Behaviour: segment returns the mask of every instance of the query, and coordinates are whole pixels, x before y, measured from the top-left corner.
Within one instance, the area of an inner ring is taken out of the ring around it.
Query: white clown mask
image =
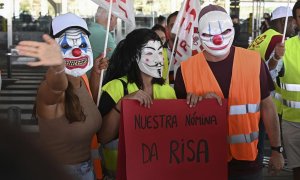
[[[76,28],[72,28],[65,31],[59,38],[55,38],[56,42],[60,45],[62,53],[62,55],[65,61],[65,73],[72,76],[77,77],[84,75],[85,73],[93,67],[93,56],[91,47],[90,42],[87,35],[80,29]]]
[[[156,78],[160,78],[162,77],[163,63],[163,57],[162,53],[163,49],[162,45],[160,41],[156,41],[150,40],[143,48],[141,53],[141,57],[140,60],[137,60],[138,64],[139,67],[142,72],[152,77]]]
[[[221,57],[225,55],[230,51],[230,48],[233,42],[234,36],[234,30],[232,21],[230,17],[227,13],[220,11],[210,11],[202,16],[199,21],[199,34],[203,50],[207,51],[210,54],[217,57]]]

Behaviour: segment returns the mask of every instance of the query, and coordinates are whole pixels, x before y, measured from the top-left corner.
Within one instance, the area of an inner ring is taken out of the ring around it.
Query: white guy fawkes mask
[[[138,64],[139,67],[141,71],[150,76],[156,78],[160,78],[162,77],[163,63],[163,57],[162,53],[163,49],[162,45],[160,41],[156,41],[150,40],[143,48],[141,53],[141,57],[140,60],[137,60]]]
[[[60,45],[62,53],[62,55],[65,61],[65,73],[72,76],[77,77],[84,75],[85,73],[93,67],[93,56],[91,47],[90,42],[87,35],[81,30],[77,28],[71,28],[73,29],[66,30],[59,38],[55,38],[56,42]]]
[[[220,11],[210,11],[201,17],[199,21],[199,34],[202,45],[205,51],[206,51],[210,54],[217,57],[221,57],[225,55],[229,51],[233,41],[234,37],[234,30],[232,21],[228,14],[224,12]]]

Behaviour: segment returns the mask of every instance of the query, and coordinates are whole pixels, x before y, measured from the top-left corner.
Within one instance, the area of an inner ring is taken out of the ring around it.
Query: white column
[[[40,0],[40,5],[41,9],[40,7],[41,11],[41,16],[44,16],[48,14],[48,1],[46,0]]]
[[[154,1],[152,1],[151,11],[152,17],[152,26],[156,25],[155,24],[155,14],[154,5]]]
[[[10,0],[4,0],[4,8],[7,13],[7,18],[6,16],[7,20],[7,47],[9,48],[12,44],[12,25],[13,9],[14,11],[13,5],[14,1]]]
[[[174,13],[172,12],[179,10],[176,8],[177,4],[177,0],[173,1],[175,0],[170,0],[170,2],[171,12],[169,13]],[[183,2],[185,0],[181,1]]]
[[[228,14],[229,13],[230,15],[230,0],[225,0],[224,5],[224,7]]]
[[[123,29],[122,25],[122,21],[119,17],[117,20],[116,34],[115,39],[116,43],[117,43],[123,39],[124,37],[122,33],[122,29]]]
[[[61,0],[62,8],[62,12],[60,13],[64,14],[68,12],[67,0]]]
[[[13,8],[14,10],[13,15],[16,16],[14,17],[18,19],[20,15],[20,1],[22,0],[14,0],[14,5],[13,3],[14,8]]]

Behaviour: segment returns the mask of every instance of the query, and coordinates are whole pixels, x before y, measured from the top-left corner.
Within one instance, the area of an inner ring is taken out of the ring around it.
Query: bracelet
[[[120,114],[121,113],[119,109],[115,106],[113,106],[113,109],[119,113]]]
[[[278,60],[275,56],[275,53],[272,58],[274,61],[279,62],[281,60],[281,56]]]
[[[55,73],[55,75],[58,74],[59,74],[65,71],[65,69],[60,70],[62,71],[55,71],[54,75]]]

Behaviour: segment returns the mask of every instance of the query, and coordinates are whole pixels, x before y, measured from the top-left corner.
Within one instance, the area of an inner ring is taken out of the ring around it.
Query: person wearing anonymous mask
[[[39,128],[41,141],[48,151],[53,154],[69,173],[77,179],[88,180],[94,180],[94,176],[93,167],[91,159],[91,145],[92,139],[95,134],[100,128],[102,121],[101,115],[90,94],[88,82],[85,74],[91,67],[95,71],[99,71],[107,66],[107,59],[97,59],[94,64],[91,46],[88,37],[89,33],[86,22],[81,18],[71,13],[67,13],[54,18],[51,25],[51,35],[54,39],[46,35],[42,36],[45,42],[25,41],[20,42],[17,48],[21,55],[36,57],[40,61],[28,63],[31,66],[48,66],[49,68],[46,74],[45,79],[41,84],[37,93],[35,112],[39,122]]]
[[[118,134],[120,119],[121,103],[122,99],[130,99],[137,100],[140,104],[140,105],[150,109],[153,99],[175,99],[176,97],[173,88],[167,84],[162,77],[163,63],[163,58],[162,53],[163,49],[161,41],[158,35],[153,31],[149,29],[137,29],[128,34],[125,39],[119,42],[111,58],[105,79],[99,106],[99,109],[103,117],[103,123],[100,132],[99,140],[103,144],[104,164],[105,174],[112,178],[116,178]]]
[[[181,63],[181,67],[178,71],[175,83],[175,90],[178,98],[186,98],[189,105],[193,107],[204,98],[216,98],[220,104],[223,98],[228,99],[228,112],[227,116],[228,124],[228,172],[229,180],[238,179],[256,180],[263,179],[262,169],[257,162],[257,148],[260,116],[262,116],[270,141],[271,146],[280,148],[281,144],[278,119],[274,105],[270,96],[270,91],[274,89],[272,81],[267,68],[257,52],[252,51],[232,46],[234,35],[234,30],[231,18],[222,7],[214,5],[210,5],[203,8],[199,15],[199,34],[203,51]],[[274,173],[282,169],[284,163],[282,153],[273,150],[269,163],[270,170]]]

